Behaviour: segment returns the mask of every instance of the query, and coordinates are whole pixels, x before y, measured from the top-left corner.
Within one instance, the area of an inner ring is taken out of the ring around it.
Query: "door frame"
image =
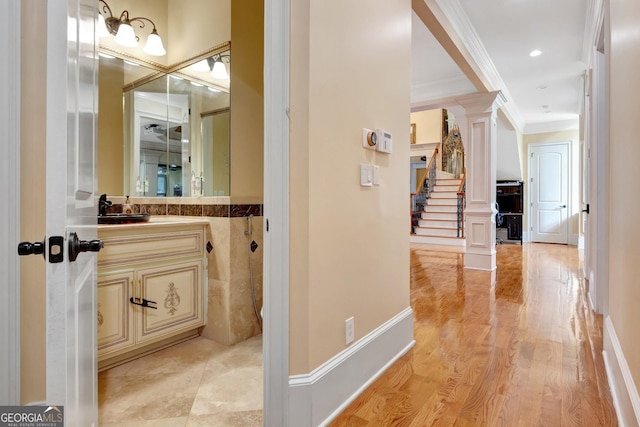
[[[20,238],[20,60],[20,37],[21,7],[20,2],[8,2],[5,10],[0,16],[0,57],[4,58],[4,65],[0,70],[0,77],[6,96],[0,100],[0,149],[6,155],[0,156],[0,177],[6,190],[1,192],[0,205],[0,239],[6,243],[0,247],[0,257],[4,260],[0,265],[0,277],[6,278],[8,286],[0,288],[0,344],[5,350],[0,358],[0,405],[20,405],[20,264],[15,244]]]
[[[284,427],[289,425],[288,391],[289,381],[289,37],[290,31],[289,0],[265,0],[264,7],[264,210],[263,218],[264,223],[263,281],[264,315],[265,319],[263,340],[264,382],[263,425],[269,427]]]
[[[288,363],[289,342],[288,337],[289,289],[289,204],[288,197],[289,175],[289,119],[289,0],[265,0],[265,69],[264,73],[265,93],[265,182],[264,187],[265,221],[269,221],[269,231],[265,228],[264,274],[265,304],[264,387],[264,422],[266,426],[286,426],[288,422]],[[8,219],[0,227],[0,238],[16,243],[19,239],[19,219],[20,193],[19,176],[20,154],[19,146],[20,112],[20,2],[9,2],[7,9],[0,17],[6,37],[0,38],[0,50],[5,56],[9,74],[3,85],[8,95],[0,105],[1,119],[3,132],[7,132],[7,137],[0,139],[1,148],[5,148],[6,156],[0,156],[0,170],[7,171],[11,179],[5,181],[8,191],[2,193],[0,201],[7,209]],[[5,245],[8,286],[5,291],[7,298],[0,298],[0,312],[5,313],[7,321],[0,330],[0,342],[9,350],[7,359],[0,367],[0,383],[6,384],[6,404],[19,404],[20,395],[19,366],[20,357],[19,292],[19,260],[12,245]]]
[[[609,256],[610,250],[609,237],[610,201],[608,188],[610,180],[609,176],[610,168],[609,137],[609,96],[608,92],[609,82],[609,59],[605,44],[605,28],[604,17],[601,17],[600,34],[592,55],[592,77],[589,81],[590,85],[590,107],[587,112],[589,116],[587,121],[589,128],[587,132],[590,151],[590,178],[587,190],[591,211],[585,232],[588,236],[588,246],[585,250],[590,256],[586,257],[589,285],[589,291],[588,295],[592,310],[606,317],[609,313]]]
[[[573,144],[571,140],[558,140],[560,141],[538,142],[529,143],[527,150],[528,167],[527,168],[527,182],[530,184],[527,192],[527,205],[529,208],[527,222],[527,227],[528,241],[532,241],[533,231],[533,213],[531,207],[533,202],[532,199],[531,183],[532,177],[532,162],[533,148],[545,146],[550,146],[567,145],[567,166],[568,170],[567,189],[567,208],[568,216],[567,220],[566,245],[572,245],[571,220],[574,212],[573,193],[574,180],[573,149]]]

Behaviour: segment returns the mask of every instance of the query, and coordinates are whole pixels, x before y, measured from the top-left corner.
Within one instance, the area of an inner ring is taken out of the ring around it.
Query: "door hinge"
[[[269,221],[267,217],[266,222],[266,230],[268,233],[269,229]]]
[[[534,156],[534,153],[531,153],[531,158],[535,157]]]

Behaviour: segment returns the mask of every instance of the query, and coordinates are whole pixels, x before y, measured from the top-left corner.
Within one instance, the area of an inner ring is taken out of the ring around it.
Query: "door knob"
[[[104,245],[101,240],[92,240],[90,241],[80,240],[75,232],[71,232],[69,238],[69,260],[72,262],[76,260],[79,253],[84,252],[99,252]]]
[[[45,258],[45,240],[39,242],[20,242],[18,245],[18,255],[22,256],[34,254],[41,254]]]
[[[560,208],[567,208],[567,207],[566,203],[565,205],[561,205]]]

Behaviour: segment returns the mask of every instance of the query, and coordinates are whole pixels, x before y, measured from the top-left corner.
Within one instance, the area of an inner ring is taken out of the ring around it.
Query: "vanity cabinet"
[[[205,323],[207,306],[206,277],[206,259],[204,255],[204,225],[169,223],[162,226],[158,224],[110,226],[99,227],[99,236],[105,245],[98,257],[98,355],[99,370],[106,368],[197,335]]]

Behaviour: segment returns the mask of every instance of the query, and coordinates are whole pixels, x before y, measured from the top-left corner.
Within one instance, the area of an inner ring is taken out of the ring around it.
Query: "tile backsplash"
[[[132,196],[131,201],[135,213],[145,213],[153,215],[199,216],[224,218],[245,217],[251,215],[258,216],[262,216],[263,212],[263,204],[218,204],[211,202],[198,204],[189,199],[184,201],[188,203],[174,203],[181,200],[174,198],[164,203],[160,203],[152,198],[133,198]],[[122,212],[122,205],[125,199],[121,197],[113,197],[113,205],[107,209],[107,213],[117,213]]]

